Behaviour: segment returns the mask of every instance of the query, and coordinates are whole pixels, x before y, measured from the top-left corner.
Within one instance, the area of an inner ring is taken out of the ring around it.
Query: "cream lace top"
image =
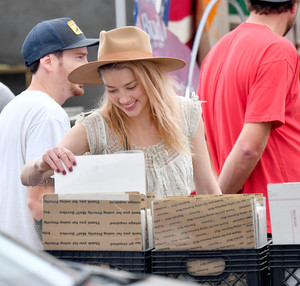
[[[170,196],[186,195],[190,193],[193,185],[193,173],[192,156],[188,154],[178,153],[166,148],[166,144],[162,141],[152,146],[144,147],[136,146],[132,149],[144,151],[145,161],[147,185],[147,191],[154,191],[155,197],[160,198]],[[90,154],[109,154],[122,151],[118,146],[117,139],[109,129],[99,111],[95,111],[90,115],[84,118],[80,121],[86,129],[87,137],[90,150]],[[199,124],[201,116],[201,108],[200,103],[196,97],[190,98],[180,97],[184,119],[185,132],[190,142],[195,134]]]

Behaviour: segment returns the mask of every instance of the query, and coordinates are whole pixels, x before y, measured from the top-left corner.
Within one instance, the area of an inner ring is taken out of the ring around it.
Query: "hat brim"
[[[75,49],[75,48],[88,47],[96,45],[100,44],[99,43],[99,39],[93,38],[85,38],[87,39],[82,39],[82,40],[77,42],[62,49],[62,50]]]
[[[125,59],[121,59],[115,60],[117,59],[110,60],[90,62],[77,68],[70,73],[68,77],[69,80],[74,83],[91,85],[96,84],[103,84],[103,80],[99,76],[98,68],[102,66],[107,64],[119,62],[142,61],[150,61],[157,64],[166,72],[174,71],[182,68],[186,65],[184,61],[180,59],[169,57],[150,57],[148,58]]]

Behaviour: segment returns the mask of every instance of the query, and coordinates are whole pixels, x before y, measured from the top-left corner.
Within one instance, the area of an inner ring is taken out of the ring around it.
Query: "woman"
[[[196,98],[192,99],[176,96],[174,84],[167,72],[182,68],[185,64],[182,60],[168,57],[153,57],[149,35],[137,27],[124,27],[100,33],[100,43],[98,53],[98,60],[87,64],[74,70],[69,76],[70,82],[84,84],[104,84],[106,93],[101,107],[92,114],[82,120],[71,129],[58,146],[49,150],[39,159],[26,164],[21,175],[22,182],[26,185],[34,185],[38,184],[51,174],[52,170],[66,174],[60,158],[71,172],[76,164],[76,159],[74,155],[82,155],[88,152],[92,154],[108,154],[124,150],[142,150],[145,155],[147,186],[147,191],[154,191],[156,197],[164,197],[174,195],[189,195],[194,186],[197,194],[221,194],[212,173],[205,141],[200,104]]]

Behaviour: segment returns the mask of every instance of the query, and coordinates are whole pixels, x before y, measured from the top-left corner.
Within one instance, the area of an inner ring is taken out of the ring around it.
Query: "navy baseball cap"
[[[99,43],[99,39],[86,38],[83,33],[73,20],[69,18],[65,17],[40,22],[29,32],[23,44],[21,52],[25,60],[25,65],[28,67],[41,58],[49,54],[60,51],[65,50],[96,45]]]

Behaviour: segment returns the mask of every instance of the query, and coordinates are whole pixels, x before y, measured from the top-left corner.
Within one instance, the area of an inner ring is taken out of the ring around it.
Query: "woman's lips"
[[[123,104],[123,107],[127,110],[132,110],[135,106],[137,101],[135,101],[127,105]]]

